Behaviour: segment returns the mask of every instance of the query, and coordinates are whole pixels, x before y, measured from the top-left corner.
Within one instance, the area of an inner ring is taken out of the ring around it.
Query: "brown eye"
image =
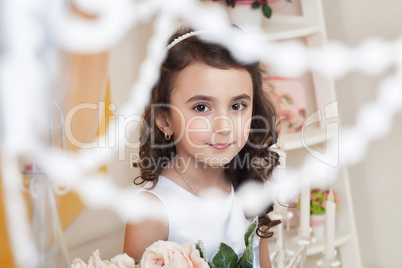
[[[238,103],[233,104],[231,108],[234,110],[240,110],[238,111],[243,110],[248,106],[245,104],[240,102]]]
[[[205,112],[209,110],[207,109],[209,109],[207,105],[203,104],[199,104],[195,106],[194,105],[193,109],[198,112]]]

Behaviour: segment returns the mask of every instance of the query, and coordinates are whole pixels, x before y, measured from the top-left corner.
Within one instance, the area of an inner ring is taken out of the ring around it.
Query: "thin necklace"
[[[196,191],[194,189],[184,177],[179,173],[174,165],[173,166],[174,169],[181,178],[186,184],[194,194],[194,195],[198,197],[198,195]]]

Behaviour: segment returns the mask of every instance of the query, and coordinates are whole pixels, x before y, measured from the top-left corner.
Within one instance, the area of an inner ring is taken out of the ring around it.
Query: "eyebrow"
[[[213,101],[217,99],[214,97],[203,95],[195,95],[186,101],[186,103],[202,100],[207,101]],[[231,99],[231,101],[239,100],[242,99],[246,99],[250,101],[251,99],[252,98],[248,95],[246,94],[243,94],[236,96]]]

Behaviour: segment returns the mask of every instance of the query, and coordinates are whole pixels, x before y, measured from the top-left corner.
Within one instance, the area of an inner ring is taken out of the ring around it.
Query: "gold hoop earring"
[[[171,139],[171,135],[167,135],[169,134],[166,132],[165,132],[165,140],[170,140]]]

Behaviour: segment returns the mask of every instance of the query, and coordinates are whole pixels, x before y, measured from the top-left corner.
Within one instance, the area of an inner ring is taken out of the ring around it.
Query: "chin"
[[[220,167],[224,168],[223,167],[229,163],[230,163],[233,158],[234,157],[230,158],[225,157],[227,158],[223,158],[218,162],[215,158],[215,161],[209,161],[205,163],[209,165],[212,167],[216,167],[216,168]]]

